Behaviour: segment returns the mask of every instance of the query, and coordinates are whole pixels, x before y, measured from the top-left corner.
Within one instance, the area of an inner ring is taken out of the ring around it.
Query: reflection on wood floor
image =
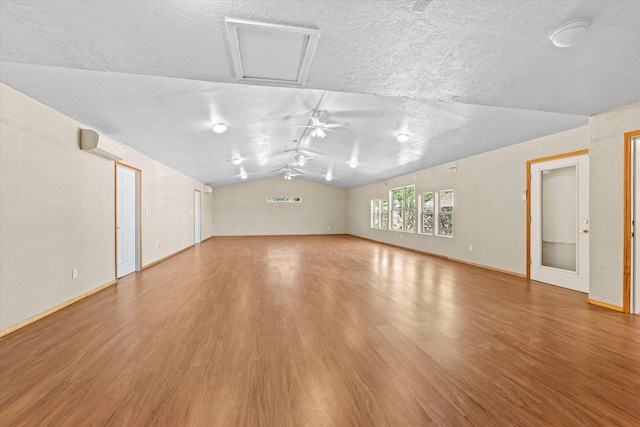
[[[129,275],[114,286],[0,340],[0,424],[4,426],[467,426],[531,426],[640,425],[640,318],[588,305],[584,294],[348,236],[216,237],[143,272]]]

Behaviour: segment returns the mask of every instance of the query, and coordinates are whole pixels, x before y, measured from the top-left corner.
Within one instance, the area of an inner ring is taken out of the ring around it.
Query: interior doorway
[[[140,271],[141,256],[140,229],[140,170],[117,162],[116,167],[116,198],[115,202],[116,208],[116,277],[120,278],[135,271]]]
[[[199,190],[195,190],[194,193],[194,244],[198,244],[201,243],[201,193]]]
[[[527,162],[530,182],[529,187],[528,217],[529,221],[529,268],[528,275],[531,279],[587,293],[589,289],[589,158],[587,154],[568,153],[568,154]]]

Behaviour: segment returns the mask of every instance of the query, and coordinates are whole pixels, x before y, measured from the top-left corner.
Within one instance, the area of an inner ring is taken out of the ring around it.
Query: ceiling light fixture
[[[332,173],[329,171],[326,175],[326,181],[331,181],[333,177],[332,178]]]
[[[213,126],[212,129],[215,133],[220,133],[218,134],[224,133],[227,129],[227,128],[226,124],[222,123],[218,123]]]
[[[397,138],[398,141],[403,143],[409,141],[409,135],[407,134],[399,134],[398,133]]]
[[[248,176],[246,170],[245,172],[244,168],[241,168],[241,171],[240,175],[241,179],[246,180]]]
[[[238,157],[234,157],[232,160],[232,163],[235,165],[240,165],[242,163],[242,159]]]
[[[351,161],[348,163],[350,168],[355,168],[353,169],[357,168],[358,164],[356,161]]]
[[[557,27],[549,33],[548,38],[556,47],[563,48],[570,47],[577,43],[586,36],[587,30],[590,25],[590,21],[585,19],[581,19],[568,22]]]

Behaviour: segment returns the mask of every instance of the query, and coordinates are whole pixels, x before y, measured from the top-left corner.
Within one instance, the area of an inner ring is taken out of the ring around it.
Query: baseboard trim
[[[0,338],[12,333],[22,328],[46,317],[54,313],[75,303],[99,292],[118,283],[116,279],[101,286],[65,302],[49,309],[39,314],[18,323],[1,331],[0,332]]]
[[[588,297],[587,301],[589,304],[600,307],[605,308],[619,312],[624,312],[624,311],[623,307],[608,303],[593,299],[589,298]]]
[[[431,256],[448,260],[484,269],[514,276],[520,278],[527,279],[525,274],[518,273],[511,271],[472,262],[459,259],[435,253],[420,250],[391,243],[376,240],[364,237],[351,234],[351,236],[378,243],[415,252],[418,253]]]
[[[253,235],[249,234],[237,235],[217,235],[209,237],[208,239],[213,237],[218,238],[244,237],[249,237],[253,238],[258,237],[295,237],[318,236],[354,236],[347,233],[331,233],[317,234],[313,234],[261,234]],[[358,235],[353,237],[359,237]]]
[[[191,245],[189,246],[184,248],[160,259],[150,263],[142,267],[141,266],[141,271],[143,271],[151,267],[169,259],[175,256],[192,248],[196,246],[195,245]]]

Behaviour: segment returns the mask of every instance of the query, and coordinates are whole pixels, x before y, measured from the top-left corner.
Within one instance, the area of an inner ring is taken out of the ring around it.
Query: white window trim
[[[435,235],[436,221],[436,216],[437,216],[435,199],[436,191],[424,191],[417,196],[419,196],[418,215],[419,215],[418,220],[418,234],[429,236]],[[432,194],[433,208],[433,213],[432,211],[433,219],[433,223],[432,232],[423,232],[423,195],[428,193]]]
[[[417,226],[414,226],[414,230],[399,229],[395,229],[392,227],[393,219],[393,192],[401,189],[405,189],[405,207],[406,205],[406,189],[410,188],[414,188],[414,220],[415,222],[417,210],[415,204],[416,191],[415,190],[415,185],[407,185],[393,188],[389,190],[388,205],[388,229],[389,231],[415,234]],[[403,217],[403,224],[406,228],[406,217]],[[407,211],[410,209],[404,208],[403,211]]]
[[[434,202],[435,214],[434,221],[436,221],[434,225],[434,236],[446,238],[453,238],[455,234],[447,235],[440,234],[440,216],[441,212],[440,199],[440,192],[446,192],[451,191],[452,195],[453,206],[455,206],[455,195],[453,189],[447,189],[443,190],[434,191],[435,204]],[[455,209],[453,208],[451,212],[452,218],[454,213]]]

